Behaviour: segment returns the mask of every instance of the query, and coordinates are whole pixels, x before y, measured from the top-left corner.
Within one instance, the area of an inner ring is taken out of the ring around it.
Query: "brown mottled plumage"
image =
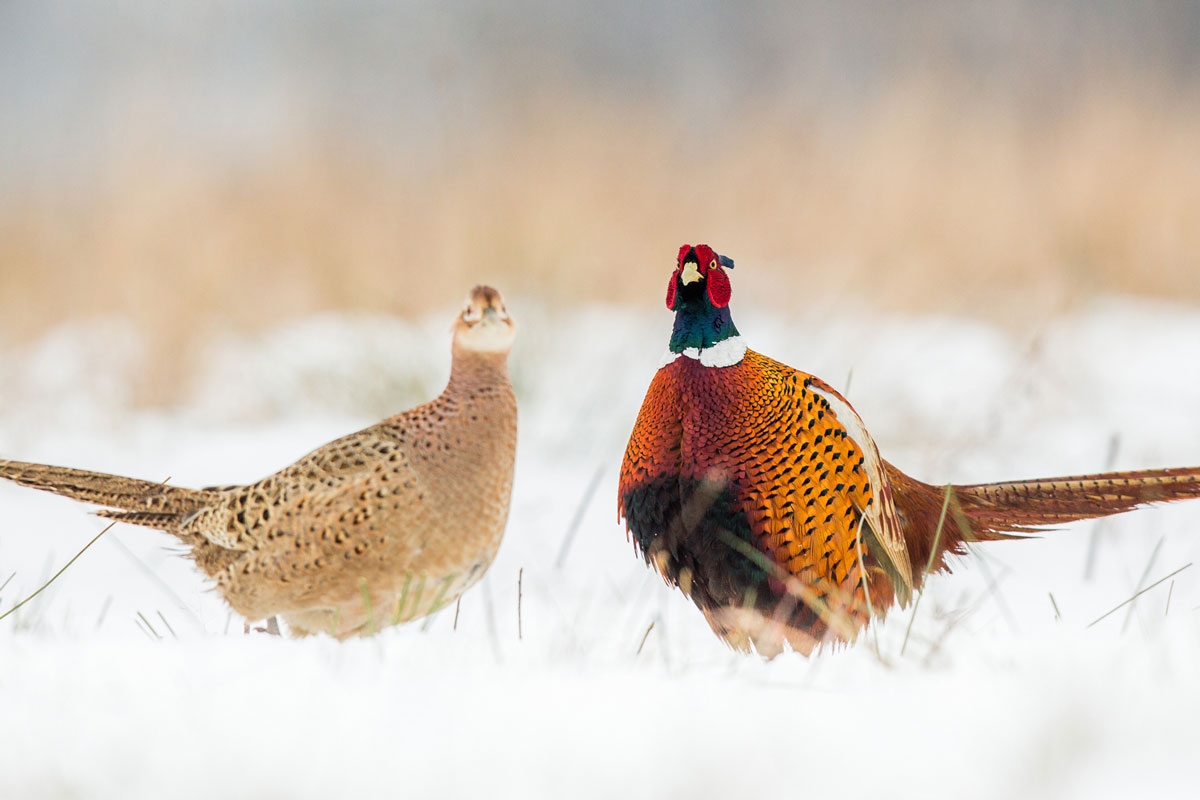
[[[677,318],[667,356],[651,383],[628,444],[620,475],[618,509],[644,559],[696,604],[716,633],[736,648],[774,655],[786,644],[806,654],[823,641],[849,641],[876,615],[897,603],[904,605],[930,572],[946,569],[946,554],[963,552],[966,541],[1000,539],[1067,522],[1123,512],[1142,504],[1200,496],[1200,468],[1151,470],[1065,478],[950,487],[950,492],[912,479],[883,459],[850,403],[822,380],[749,350],[742,343],[727,307],[731,292],[726,270],[734,264],[703,245],[681,247],[666,299]]]
[[[515,330],[498,291],[478,285],[455,323],[451,377],[443,393],[432,401],[324,445],[288,467],[253,484],[194,490],[76,469],[0,460],[0,477],[107,508],[101,516],[169,532],[190,547],[191,557],[235,611],[252,621],[279,614],[296,634],[327,632],[342,639],[422,616],[451,603],[486,572],[499,546],[508,513],[515,453],[517,408],[505,365]]]

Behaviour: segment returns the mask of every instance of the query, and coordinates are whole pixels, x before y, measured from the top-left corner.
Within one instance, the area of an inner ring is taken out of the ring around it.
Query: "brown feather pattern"
[[[450,382],[438,398],[320,447],[293,464],[251,485],[189,489],[85,470],[16,461],[0,461],[0,478],[103,507],[97,514],[113,520],[163,530],[190,547],[190,556],[233,609],[252,621],[280,614],[295,634],[328,632],[342,639],[428,614],[449,603],[482,577],[498,549],[508,513],[516,439],[516,403],[507,372],[507,357],[514,327],[496,290],[481,286],[472,291],[467,307],[456,321]]]

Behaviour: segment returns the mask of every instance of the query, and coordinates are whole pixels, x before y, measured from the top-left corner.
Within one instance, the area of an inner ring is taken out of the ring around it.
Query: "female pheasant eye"
[[[482,314],[479,310],[468,302],[462,313],[462,317],[464,321],[471,322],[476,321],[481,318]]]

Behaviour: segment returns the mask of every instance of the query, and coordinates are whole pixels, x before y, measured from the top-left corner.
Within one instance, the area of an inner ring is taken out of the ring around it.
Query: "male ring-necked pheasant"
[[[823,641],[851,641],[870,619],[895,603],[906,604],[929,573],[947,569],[945,555],[964,552],[964,542],[1002,539],[1050,525],[1118,513],[1145,503],[1200,496],[1200,468],[1152,470],[943,488],[916,481],[882,459],[858,415],[840,394],[823,381],[747,349],[731,319],[729,270],[734,263],[705,245],[683,245],[668,286],[666,304],[676,315],[667,355],[649,387],[625,453],[619,481],[618,510],[643,558],[698,606],[715,632],[733,647],[772,656],[787,645],[806,654]]]
[[[189,546],[191,557],[233,609],[251,621],[280,615],[295,635],[325,632],[342,639],[420,617],[448,604],[483,576],[499,548],[509,508],[518,415],[506,364],[515,328],[496,289],[477,285],[454,324],[451,377],[445,391],[434,400],[322,446],[290,466],[251,485],[189,489],[70,468],[0,460],[0,478],[109,508],[97,513],[110,519],[167,531]]]

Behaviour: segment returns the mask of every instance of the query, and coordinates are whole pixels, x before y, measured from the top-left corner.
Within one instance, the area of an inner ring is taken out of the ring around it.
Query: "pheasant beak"
[[[696,263],[690,262],[684,265],[681,275],[681,280],[684,286],[699,281],[702,277]]]

